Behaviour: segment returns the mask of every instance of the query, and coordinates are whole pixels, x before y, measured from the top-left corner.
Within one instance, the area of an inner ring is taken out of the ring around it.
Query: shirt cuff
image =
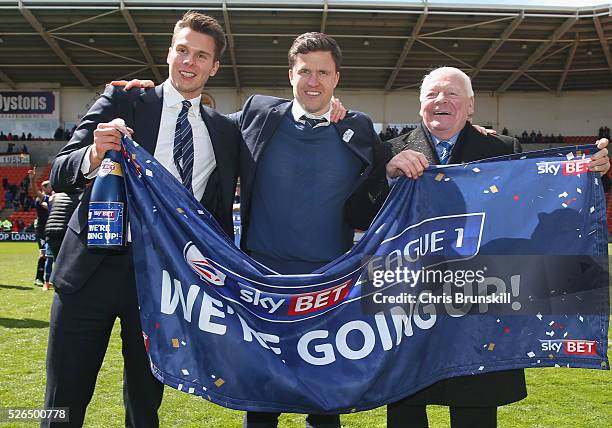
[[[386,176],[387,182],[389,187],[391,188],[401,177],[396,177],[392,178],[387,175]]]
[[[83,175],[86,179],[92,179],[96,177],[99,169],[99,167],[94,169],[93,171],[90,171],[91,164],[90,159],[90,154],[93,146],[89,146],[86,151],[83,159],[81,165],[81,171]]]

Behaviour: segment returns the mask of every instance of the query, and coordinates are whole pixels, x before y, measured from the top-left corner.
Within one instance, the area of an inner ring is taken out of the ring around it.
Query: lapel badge
[[[342,140],[347,143],[348,143],[354,134],[354,131],[351,129],[347,129],[343,135]]]

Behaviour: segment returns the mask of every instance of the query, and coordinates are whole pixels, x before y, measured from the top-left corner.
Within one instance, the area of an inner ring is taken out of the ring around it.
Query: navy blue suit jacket
[[[53,275],[53,281],[59,292],[72,292],[80,289],[105,256],[103,252],[90,251],[87,247],[87,215],[91,189],[90,182],[81,172],[81,165],[87,149],[93,142],[93,132],[99,123],[108,122],[115,118],[122,118],[128,127],[134,130],[133,138],[150,153],[154,153],[157,141],[163,104],[163,91],[161,85],[147,90],[135,89],[127,91],[109,85],[83,118],[68,144],[59,153],[53,163],[50,178],[53,189],[58,192],[67,192],[88,186],[79,205],[70,220]],[[217,165],[208,182],[201,203],[217,220],[229,236],[233,236],[232,204],[237,179],[238,159],[240,136],[234,123],[226,117],[205,106],[200,106],[200,112],[209,132]]]
[[[286,114],[291,114],[292,102],[274,97],[258,95],[253,95],[245,102],[242,111],[231,116],[239,126],[244,142],[240,151],[241,206],[242,244],[244,248],[249,225],[252,194],[259,159]],[[369,117],[360,112],[349,112],[343,120],[336,124],[332,124],[338,132],[339,138],[343,140],[348,148],[362,161],[363,166],[359,180],[353,184],[355,189],[381,165],[385,164],[390,154],[390,146],[383,144],[374,130],[373,125]],[[349,199],[345,207],[345,217],[348,224],[355,228],[366,229],[371,222],[375,213],[367,206],[374,205],[381,205],[374,194],[372,198]],[[386,180],[383,176],[382,189],[386,187]],[[381,191],[380,195],[384,198],[386,192]],[[352,133],[351,139],[347,137]]]

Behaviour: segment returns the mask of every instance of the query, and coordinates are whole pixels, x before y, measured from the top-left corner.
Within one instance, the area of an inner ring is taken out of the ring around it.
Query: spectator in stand
[[[534,142],[538,143],[542,143],[543,137],[542,139],[542,134],[540,130],[538,130],[538,133],[536,135],[536,141]]]
[[[24,210],[25,204],[25,200],[27,195],[27,191],[23,190],[23,187],[19,192],[19,198],[18,196],[19,202],[19,210],[22,211]]]
[[[534,130],[533,129],[529,135],[529,142],[531,143],[535,143],[536,141],[536,134]]]
[[[8,178],[6,177],[5,176],[2,180],[2,186],[3,190],[7,190],[8,188]]]
[[[27,141],[31,141],[32,139],[33,138],[31,133],[28,133],[27,137]],[[27,150],[27,148],[24,143],[24,148],[25,146]]]
[[[563,144],[564,142],[563,137],[560,132],[557,137],[557,144]]]
[[[23,220],[24,219],[19,218],[17,221],[17,231],[19,232],[23,232],[25,228],[25,224]]]
[[[23,208],[25,212],[29,212],[29,211],[34,205],[34,199],[28,194],[27,194],[24,202],[24,206]]]
[[[22,192],[20,191],[18,191],[14,193],[12,204],[13,203],[12,207],[14,211],[19,211],[20,207],[20,196]]]
[[[604,137],[605,138],[610,139],[610,130],[606,125],[604,128],[604,133],[603,131]]]
[[[22,132],[22,134],[20,138],[21,141],[25,141],[26,139],[26,137],[25,132]]]
[[[509,131],[505,126],[502,131],[502,135],[508,136],[509,135]]]
[[[5,192],[5,206],[6,208],[10,208],[12,205],[13,199],[13,195],[9,187]]]
[[[27,147],[25,143],[24,143],[22,147],[21,152],[23,154],[28,154],[29,152]],[[28,138],[31,139],[31,134],[28,134]]]
[[[37,214],[37,220],[36,233],[40,252],[39,257],[35,285],[43,285],[43,291],[47,291],[49,289],[48,278],[45,278],[45,264],[46,260],[45,253],[45,247],[44,232],[49,213],[49,199],[53,192],[49,181],[47,180],[42,182],[42,189],[39,189],[35,181],[36,171],[36,165],[33,169],[28,171],[28,175],[30,179],[30,184],[32,187],[36,196],[35,203],[35,207]]]
[[[7,141],[7,136],[2,132],[4,131],[0,131],[0,141]]]
[[[26,193],[27,194],[29,189],[30,181],[28,176],[26,176],[22,181],[21,185],[22,191],[23,189]]]
[[[58,140],[58,141],[63,139],[63,129],[60,127],[58,127],[55,131],[53,136],[54,140]]]
[[[10,142],[8,143],[7,152],[8,153],[13,153],[15,145],[14,143]],[[7,137],[9,139],[8,141],[12,141],[12,136],[10,132]]]

